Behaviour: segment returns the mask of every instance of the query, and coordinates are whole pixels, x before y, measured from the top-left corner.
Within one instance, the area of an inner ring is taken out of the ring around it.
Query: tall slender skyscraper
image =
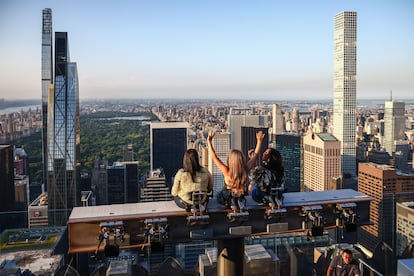
[[[342,173],[356,175],[356,142],[355,138],[356,128],[356,87],[357,37],[357,12],[344,11],[335,16],[334,37],[334,94],[333,117],[333,134],[341,143],[341,169]]]
[[[48,191],[49,225],[64,225],[73,207],[77,206],[77,201],[80,197],[80,191],[78,191],[79,171],[80,136],[79,113],[79,93],[77,69],[76,63],[70,62],[68,46],[68,38],[66,32],[55,32],[55,79],[53,89],[49,90],[48,125]]]
[[[42,58],[41,65],[42,87],[42,124],[43,122],[42,131],[42,152],[43,174],[43,182],[47,189],[47,133],[48,125],[47,127],[48,120],[47,116],[48,108],[48,94],[49,86],[52,82],[53,77],[52,56],[52,13],[51,9],[47,8],[42,11]]]

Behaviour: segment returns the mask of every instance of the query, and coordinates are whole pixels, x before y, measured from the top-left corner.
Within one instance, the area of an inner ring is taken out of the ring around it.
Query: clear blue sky
[[[358,39],[357,98],[388,98],[391,89],[395,99],[414,99],[414,0],[288,0],[278,1],[210,0],[206,1],[186,0],[150,0],[144,1],[86,0],[54,1],[38,0],[0,0],[0,98],[10,99],[41,98],[41,24],[43,8],[52,8],[53,31],[68,31],[71,60],[77,62],[80,82],[80,98],[237,98],[279,100],[286,99],[333,99],[333,37],[334,15],[342,11],[356,11],[358,15]]]

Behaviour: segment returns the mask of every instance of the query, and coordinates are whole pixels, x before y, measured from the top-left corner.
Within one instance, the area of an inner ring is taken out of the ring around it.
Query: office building
[[[14,165],[15,175],[29,175],[29,163],[28,156],[24,149],[25,148],[14,148],[13,152],[14,156],[14,162],[13,160]]]
[[[107,188],[108,202],[105,204],[122,204],[127,202],[127,180],[126,167],[122,164],[117,162],[110,166],[107,167]]]
[[[248,127],[242,126],[241,129],[241,139],[242,137],[241,151],[244,155],[246,158],[246,162],[248,159],[248,151],[251,149],[255,149],[257,141],[256,136],[257,132],[262,131],[265,135],[265,139],[263,140],[258,158],[256,162],[256,166],[261,165],[262,157],[262,153],[268,148],[269,144],[269,138],[268,140],[269,135],[268,128],[260,127]]]
[[[344,11],[335,16],[334,33],[334,91],[333,114],[333,134],[341,143],[341,173],[355,175],[356,173],[356,120],[356,90],[357,46],[357,12]]]
[[[79,108],[79,93],[77,69],[76,63],[70,62],[68,44],[68,37],[66,32],[55,32],[55,56],[54,85],[49,85],[48,120],[48,184],[49,222],[51,226],[58,225],[65,225],[72,208],[76,206],[80,196],[80,192],[78,188],[79,175],[80,141]]]
[[[285,122],[282,111],[280,105],[281,104],[273,104],[272,107],[272,135],[271,140],[273,144],[276,144],[276,136],[281,134],[284,133],[285,129]]]
[[[108,200],[108,174],[107,172],[108,162],[107,160],[103,160],[99,155],[95,160],[93,170],[92,168],[91,187],[95,197],[96,205],[100,205],[107,204]]]
[[[45,192],[41,194],[28,206],[28,228],[45,227],[47,227],[49,223],[48,220],[48,197],[47,192]]]
[[[373,253],[378,243],[382,241],[388,244],[391,248],[395,249],[395,238],[396,228],[395,230],[396,215],[395,206],[397,202],[403,202],[414,201],[414,174],[404,174],[389,165],[370,163],[360,163],[358,170],[358,191],[373,198],[370,205],[370,220],[373,225],[362,226],[361,233],[358,234],[358,241]]]
[[[0,211],[4,212],[5,211],[10,211],[13,209],[15,201],[14,173],[13,162],[13,145],[0,145],[0,191],[1,189],[0,196]]]
[[[135,203],[139,201],[139,178],[138,161],[130,161],[126,162],[119,162],[125,166],[126,174],[127,196],[126,203]]]
[[[228,130],[231,134],[231,143],[230,145],[231,149],[235,149],[242,150],[242,127],[256,127],[258,128],[267,126],[266,125],[267,116],[257,115],[252,115],[251,109],[241,108],[231,108],[228,117],[228,121],[229,125]]]
[[[190,243],[180,243],[175,246],[175,254],[178,261],[182,264],[185,271],[192,272],[197,264],[199,259],[199,255],[204,253],[207,248],[211,248],[213,245],[213,241],[194,240]]]
[[[303,191],[303,157],[302,140],[302,136],[297,134],[281,134],[276,136],[276,149],[280,152],[282,159],[282,163],[285,168],[285,186],[288,192],[296,192]]]
[[[166,201],[172,199],[172,194],[171,196],[170,190],[166,183],[165,175],[161,169],[157,169],[148,173],[147,177],[143,185],[140,190],[140,202]]]
[[[162,167],[166,180],[167,185],[170,189],[172,187],[173,179],[178,170],[182,167],[182,162],[184,154],[187,149],[188,141],[188,131],[189,125],[185,122],[150,122],[150,154],[151,172]]]
[[[48,97],[49,85],[53,83],[53,79],[52,38],[52,9],[47,8],[42,11],[42,54],[41,73],[42,83],[41,81],[42,97],[42,153],[43,175],[43,182],[46,187],[47,177],[47,146],[48,116]]]
[[[370,151],[369,150],[367,159],[369,163],[370,162],[378,164],[385,164],[390,165],[391,163],[392,157],[385,151],[373,149],[373,150]]]
[[[15,194],[15,198],[16,206],[18,210],[26,210],[28,202],[29,202],[29,177],[25,175],[15,175],[14,180]]]
[[[229,155],[230,150],[231,134],[228,132],[217,132],[213,140],[213,146],[215,150],[217,157],[225,163],[227,163],[228,153]],[[215,196],[218,192],[222,190],[224,186],[224,177],[222,172],[217,166],[210,155],[208,155],[208,169],[212,175],[213,179],[213,196]]]
[[[392,156],[396,151],[396,143],[404,139],[405,123],[405,104],[406,103],[402,102],[390,101],[385,101],[384,126],[384,146],[385,150]]]
[[[123,161],[127,162],[130,161],[135,161],[134,150],[133,151],[133,146],[132,144],[128,144],[123,150]]]
[[[300,125],[300,121],[299,110],[295,108],[294,108],[292,112],[292,126],[291,131],[295,133],[299,133]]]
[[[326,133],[313,133],[309,132],[303,139],[303,159],[304,181],[304,191],[320,191],[336,189],[336,185],[332,185],[332,179],[337,178],[341,176],[340,169],[341,160],[340,157],[340,143],[333,135]]]
[[[400,203],[396,203],[396,256],[403,256],[405,252],[409,252],[413,249],[412,247],[414,244],[414,202],[404,202]]]

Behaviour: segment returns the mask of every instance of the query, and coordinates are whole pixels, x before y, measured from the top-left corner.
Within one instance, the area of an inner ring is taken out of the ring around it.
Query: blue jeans
[[[259,203],[263,203],[263,200],[264,198],[267,194],[261,190],[256,187],[253,187],[251,193],[252,199],[257,202]]]

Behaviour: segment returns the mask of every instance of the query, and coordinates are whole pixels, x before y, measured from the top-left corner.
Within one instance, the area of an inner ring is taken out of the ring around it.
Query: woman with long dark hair
[[[200,192],[205,195],[209,193],[213,190],[213,180],[212,176],[208,170],[200,165],[198,152],[194,149],[189,149],[184,153],[183,162],[183,167],[176,173],[171,193],[174,197],[174,200],[178,207],[187,209],[189,210],[194,203],[193,200],[193,192]],[[204,196],[201,203],[203,206],[207,203],[208,197]]]
[[[259,166],[251,170],[249,176],[250,181],[249,190],[253,199],[259,203],[268,203],[269,199],[268,195],[280,200],[284,191],[284,175],[285,173],[280,152],[273,148],[267,148],[262,157],[262,166]]]

